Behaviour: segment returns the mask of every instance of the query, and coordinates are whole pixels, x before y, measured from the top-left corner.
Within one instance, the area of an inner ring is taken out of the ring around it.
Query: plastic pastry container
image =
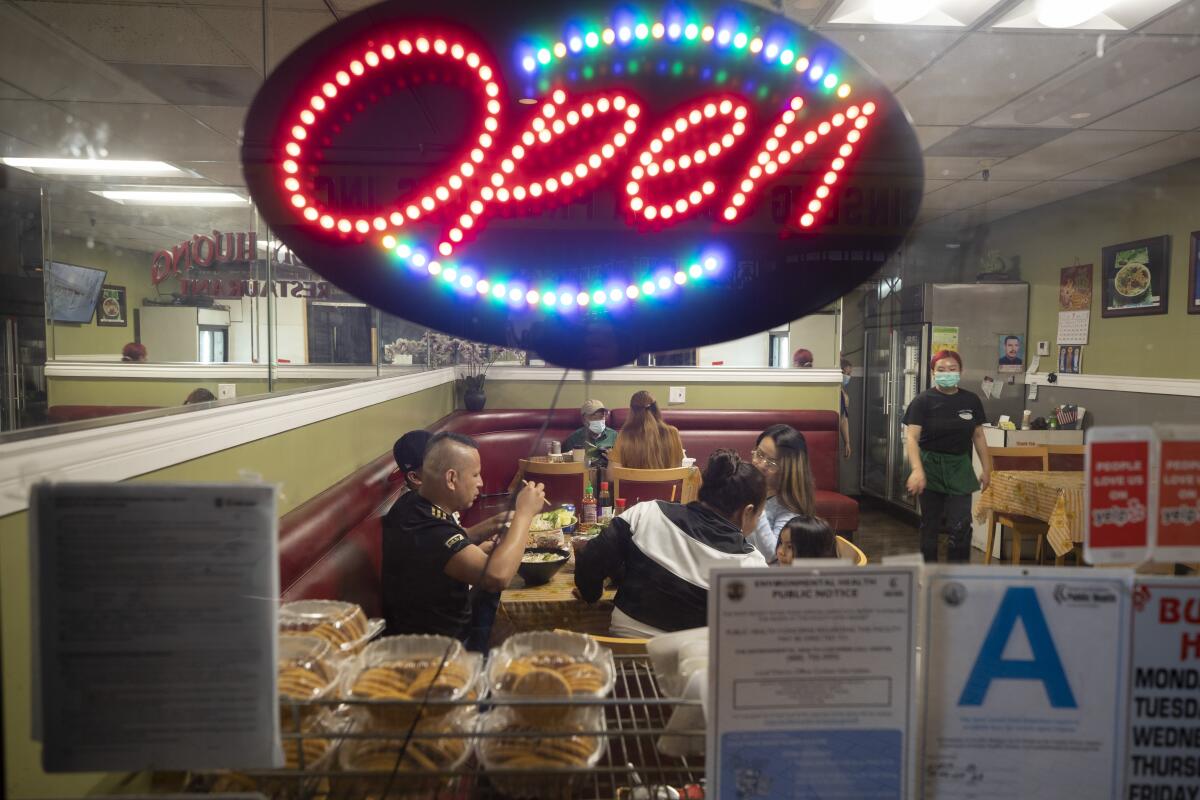
[[[280,703],[281,727],[284,733],[307,729],[326,709],[318,705],[306,705],[311,702],[326,699],[336,688],[340,677],[338,668],[331,659],[332,653],[331,645],[323,639],[312,636],[282,636],[279,641],[277,667],[277,689]]]
[[[368,645],[344,670],[341,695],[344,699],[386,701],[394,702],[361,705],[368,727],[373,730],[405,732],[420,708],[417,703],[427,700],[422,716],[426,719],[442,716],[462,707],[435,702],[479,699],[482,693],[483,657],[479,654],[466,651],[459,642],[448,637],[427,635],[403,635],[382,638]]]
[[[474,710],[461,708],[448,714],[418,722],[401,759],[400,753],[405,737],[350,739],[342,744],[338,758],[339,767],[346,773],[367,773],[336,778],[334,796],[355,797],[382,797],[385,790],[388,797],[411,797],[436,793],[450,786],[457,778],[452,775],[428,774],[460,770],[471,755],[477,714]],[[389,789],[387,785],[395,768],[396,776]]]
[[[555,698],[600,699],[609,696],[615,681],[615,668],[612,652],[585,635],[566,632],[537,631],[513,635],[492,652],[487,671],[488,686],[494,698],[502,702],[508,700],[543,700]],[[567,715],[573,707],[569,704],[511,705],[512,712],[516,718],[533,725],[552,725]]]
[[[574,708],[553,726],[532,725],[514,714],[515,707],[501,707],[480,716],[478,731],[482,734],[511,733],[511,736],[480,736],[476,743],[477,756],[491,782],[501,793],[514,798],[547,798],[572,796],[573,790],[602,757],[606,742],[604,708],[595,706]]]
[[[315,636],[329,642],[335,653],[350,654],[357,652],[384,628],[382,620],[369,621],[360,606],[348,602],[325,600],[302,600],[282,604],[279,613],[280,632],[283,636],[304,635]]]

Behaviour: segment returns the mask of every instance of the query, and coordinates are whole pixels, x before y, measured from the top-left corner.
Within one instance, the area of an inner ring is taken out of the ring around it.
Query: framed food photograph
[[[1112,317],[1166,314],[1168,310],[1169,256],[1169,236],[1161,236],[1106,247],[1102,249],[1102,317]]]
[[[128,325],[127,312],[127,295],[125,286],[103,285],[99,301],[96,308],[96,321],[98,326],[113,327],[124,327]]]
[[[1191,234],[1190,241],[1188,294],[1187,303],[1187,312],[1191,314],[1200,314],[1200,230]]]

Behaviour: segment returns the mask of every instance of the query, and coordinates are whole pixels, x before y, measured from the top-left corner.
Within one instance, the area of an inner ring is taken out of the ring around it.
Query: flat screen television
[[[107,271],[55,262],[50,262],[47,299],[51,320],[58,322],[86,323],[91,320],[103,285],[107,275]]]

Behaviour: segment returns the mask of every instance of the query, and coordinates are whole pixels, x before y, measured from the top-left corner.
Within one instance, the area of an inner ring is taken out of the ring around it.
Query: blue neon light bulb
[[[671,279],[664,275],[659,278],[657,282],[659,288],[663,290],[669,289],[671,285]]]
[[[727,29],[721,29],[718,33],[716,38],[719,45],[725,46],[729,44],[732,36],[731,32]]]
[[[715,271],[718,265],[717,259],[711,256],[706,258],[704,262],[704,268],[710,272]]]
[[[673,40],[677,40],[682,34],[682,29],[679,23],[673,22],[667,26],[667,36]]]
[[[583,46],[583,41],[578,35],[570,37],[568,43],[568,47],[572,53],[576,53],[580,52]]]
[[[819,80],[824,74],[824,70],[822,66],[818,64],[814,64],[809,71],[809,78],[813,81]]]
[[[627,26],[621,26],[617,31],[617,36],[620,41],[627,44],[632,38],[632,30]]]
[[[522,61],[522,66],[525,71],[532,72],[536,69],[536,62],[533,56],[525,56]]]

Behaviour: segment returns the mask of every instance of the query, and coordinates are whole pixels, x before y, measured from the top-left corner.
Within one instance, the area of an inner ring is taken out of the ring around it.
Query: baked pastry
[[[539,698],[599,695],[607,690],[610,675],[603,667],[563,652],[544,651],[514,658],[508,663],[495,681],[497,693],[516,697]],[[566,713],[568,706],[544,705],[522,705],[513,707],[515,716],[532,724],[551,724]]]
[[[362,609],[357,604],[334,601],[313,600],[292,602],[284,605],[280,612],[280,629],[282,635],[310,635],[323,639],[340,651],[352,650],[359,646],[367,636],[368,622]]]
[[[458,661],[448,661],[438,669],[439,659],[415,658],[390,661],[370,667],[360,672],[351,685],[350,696],[357,699],[405,701],[465,699],[474,700],[477,694],[469,686],[473,676],[469,667]],[[418,710],[418,706],[393,706],[373,705],[366,708],[375,728],[397,729],[410,725]],[[424,708],[423,717],[428,718],[444,715],[456,707],[447,705],[431,705]]]
[[[322,640],[312,637],[295,636],[281,642],[277,676],[277,689],[280,700],[281,724],[285,733],[308,729],[324,711],[323,706],[307,704],[325,696],[337,679],[337,671],[325,657],[330,651],[329,645]]]
[[[421,738],[421,734],[460,734],[467,725],[464,715],[457,714],[433,720],[425,720],[418,724],[401,759],[400,754],[403,739],[360,739],[343,743],[339,760],[343,771],[380,773],[378,776],[349,778],[334,796],[379,798],[391,782],[388,798],[405,797],[428,792],[437,792],[454,780],[448,775],[413,774],[453,770],[465,761],[469,744],[467,738],[458,735],[433,738]],[[405,777],[390,780],[394,768]]]
[[[305,736],[302,740],[292,739],[283,739],[283,748],[288,769],[301,769],[300,752],[304,752],[303,768],[312,770],[317,763],[329,750],[332,745],[331,740],[315,736]]]
[[[603,725],[603,713],[594,709],[553,726],[531,725],[512,715],[513,708],[492,712],[500,715],[484,727],[500,736],[481,738],[479,748],[485,770],[524,770],[530,774],[494,774],[489,777],[498,790],[511,797],[544,799],[571,796],[571,786],[581,773],[556,773],[552,770],[587,768],[593,762],[602,744],[602,739],[588,733]],[[547,733],[565,734],[551,736]]]

